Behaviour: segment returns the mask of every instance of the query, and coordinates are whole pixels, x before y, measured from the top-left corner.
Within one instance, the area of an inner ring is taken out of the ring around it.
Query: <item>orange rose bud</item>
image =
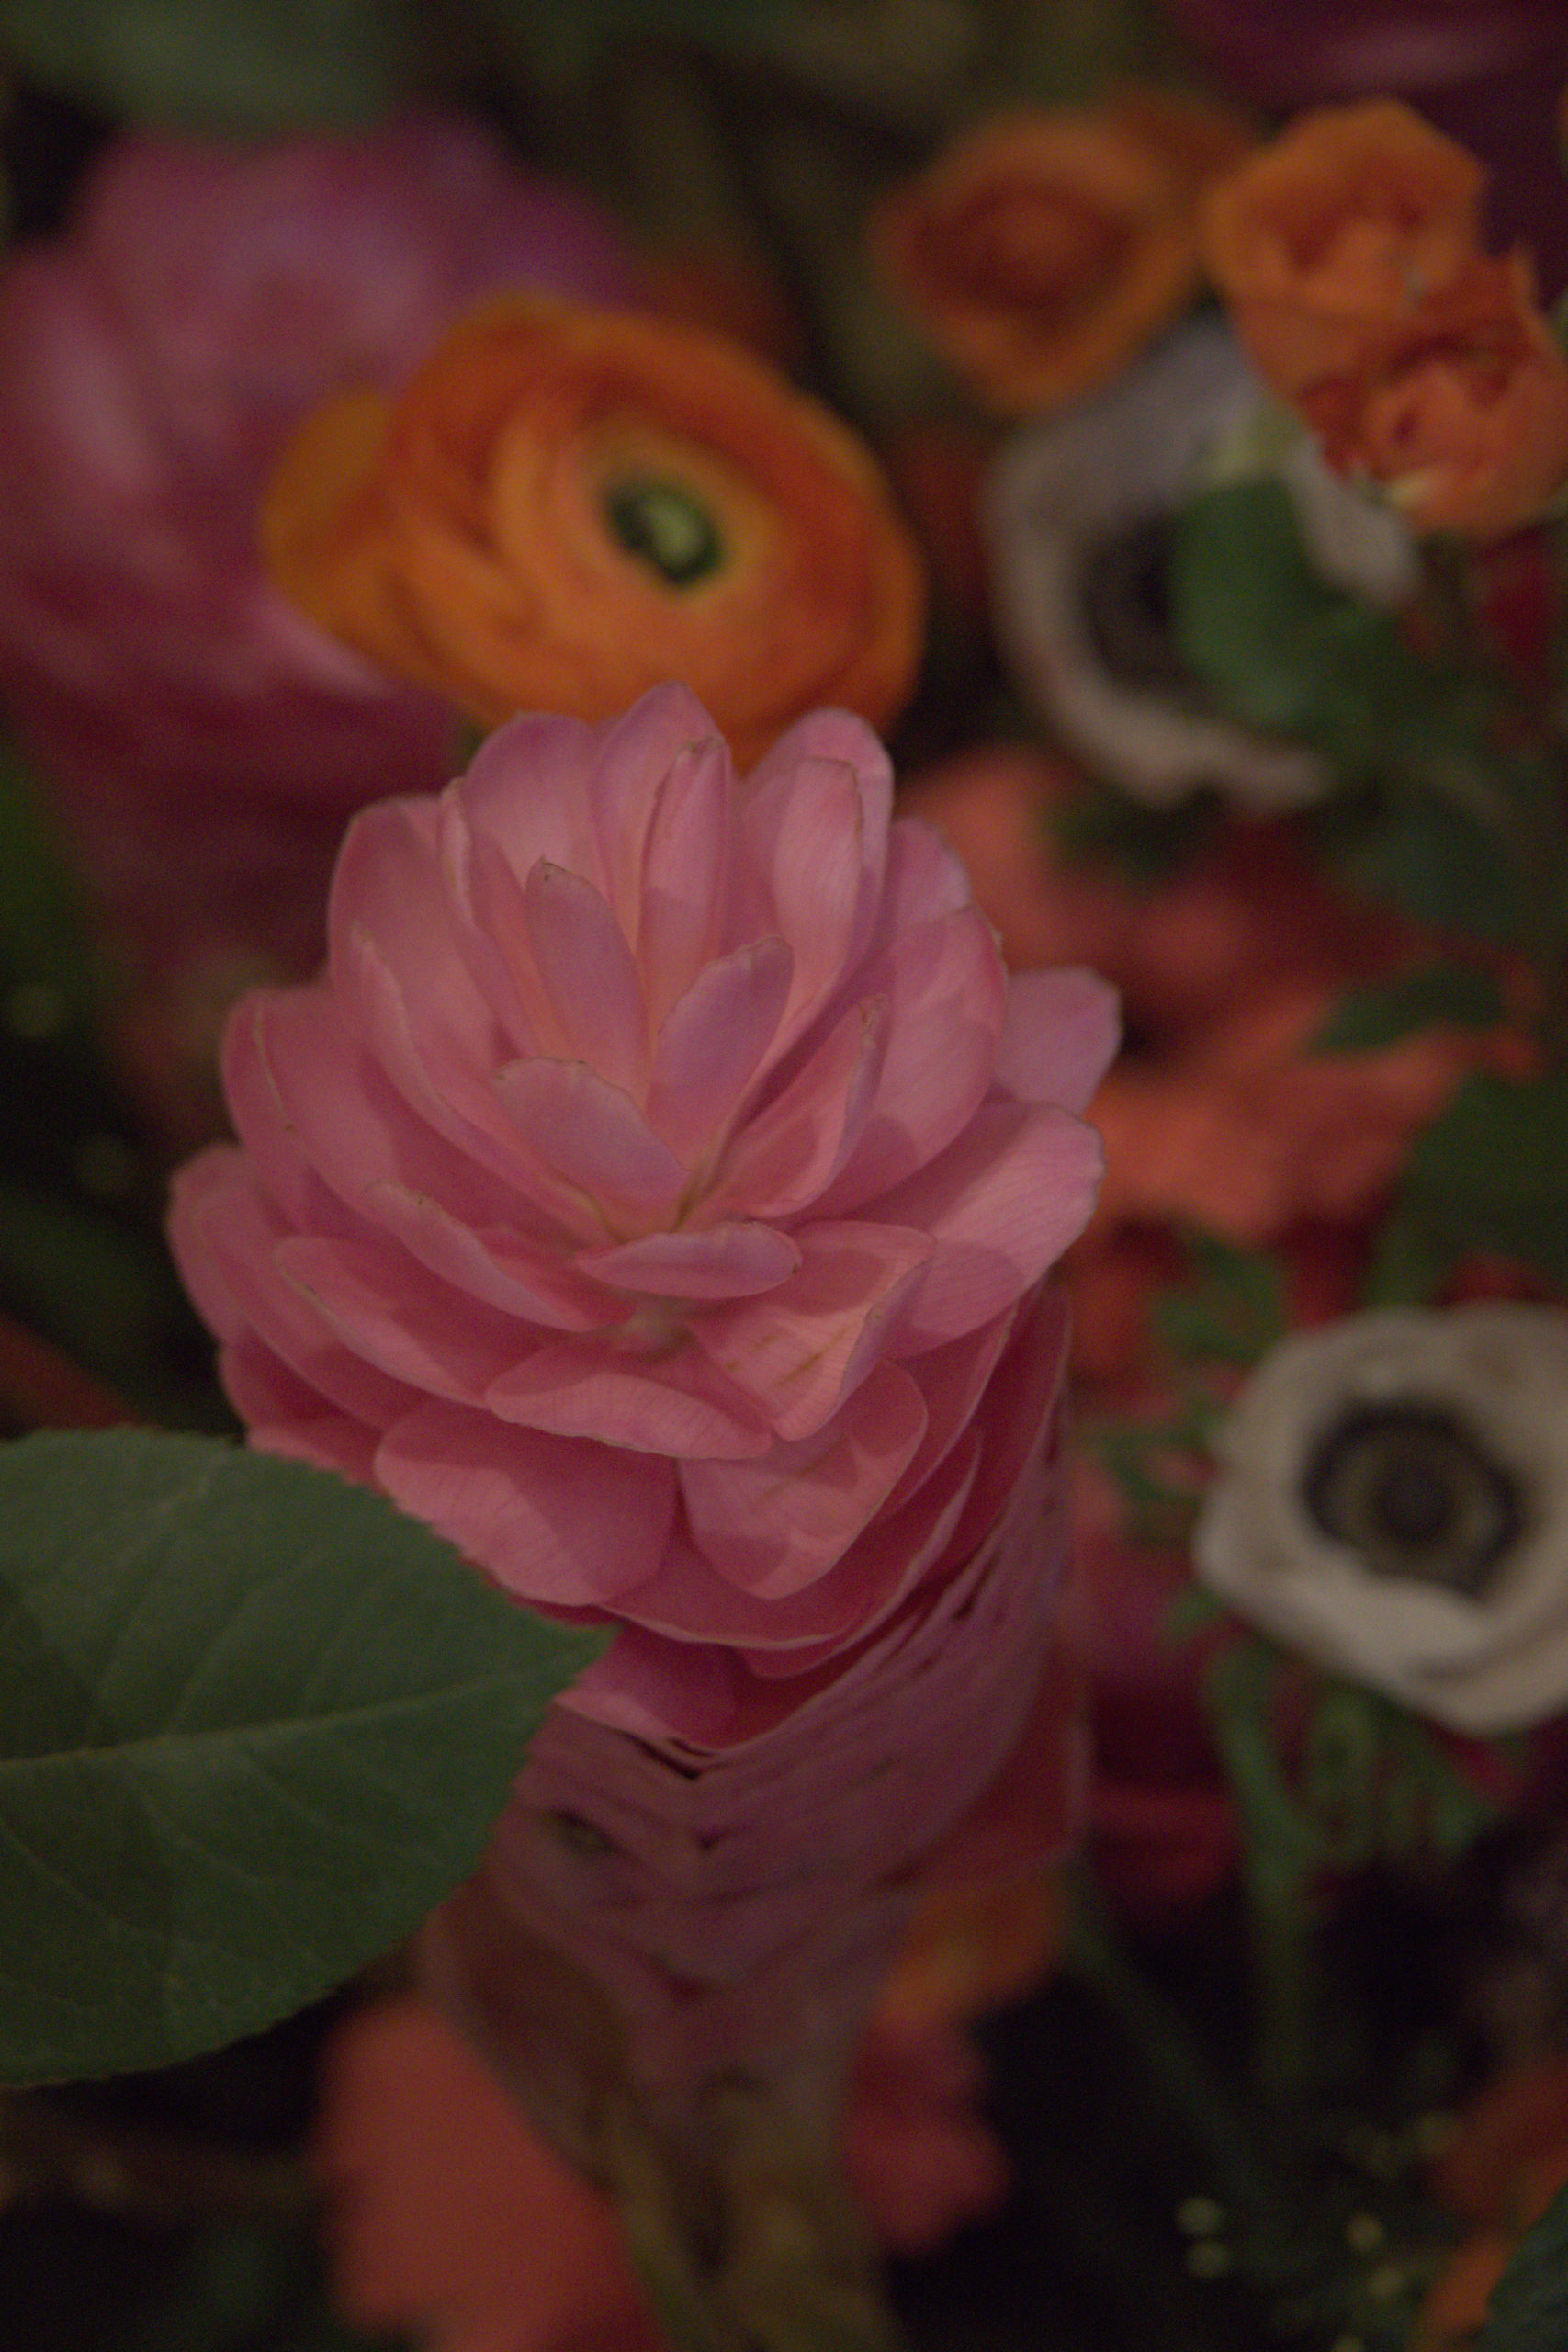
[[[1312,382],[1354,364],[1367,334],[1405,316],[1433,291],[1449,285],[1478,253],[1483,171],[1477,160],[1400,101],[1381,99],[1309,113],[1211,189],[1202,206],[1203,258],[1255,365],[1272,388],[1289,400]]]
[[[538,299],[491,304],[458,326],[397,399],[354,393],[310,419],[284,455],[263,511],[263,539],[274,578],[310,617],[398,674],[443,694],[487,726],[525,708],[605,718],[667,679],[689,684],[750,765],[796,717],[822,704],[844,707],[883,727],[908,699],[923,648],[924,583],[919,558],[871,457],[848,429],[751,355],[708,333],[641,315],[585,311]]]
[[[878,267],[985,406],[1003,415],[1033,413],[1064,405],[1101,387],[1192,298],[1200,280],[1195,209],[1201,188],[1244,153],[1249,136],[1235,117],[1211,105],[1140,89],[1097,111],[1019,113],[993,119],[942,155],[923,176],[886,198],[873,218],[870,246]]]
[[[1352,371],[1306,389],[1300,403],[1333,467],[1375,483],[1417,533],[1445,531],[1481,540],[1497,538],[1535,519],[1568,480],[1568,358],[1534,301],[1533,274],[1523,255],[1473,260],[1461,276],[1427,299],[1407,319],[1370,339]]]

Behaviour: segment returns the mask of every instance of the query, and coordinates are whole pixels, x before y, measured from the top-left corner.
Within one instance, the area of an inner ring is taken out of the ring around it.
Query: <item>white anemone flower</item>
[[[1200,482],[1231,470],[1272,471],[1291,494],[1308,552],[1325,580],[1378,605],[1395,605],[1410,595],[1418,574],[1416,544],[1398,518],[1330,473],[1310,436],[1294,431],[1266,457],[1257,443],[1267,394],[1223,320],[1191,322],[1102,397],[1019,435],[1003,452],[988,486],[987,514],[998,628],[1017,684],[1083,759],[1147,806],[1171,807],[1208,785],[1256,813],[1308,804],[1328,790],[1330,773],[1305,746],[1226,720],[1179,658],[1167,607],[1163,576],[1174,516]]]
[[[1522,1728],[1568,1707],[1568,1314],[1549,1306],[1480,1304],[1441,1310],[1393,1310],[1365,1314],[1292,1338],[1269,1353],[1239,1396],[1220,1439],[1222,1473],[1208,1498],[1193,1542],[1201,1578],[1263,1630],[1330,1668],[1382,1690],[1453,1730],[1482,1736]]]

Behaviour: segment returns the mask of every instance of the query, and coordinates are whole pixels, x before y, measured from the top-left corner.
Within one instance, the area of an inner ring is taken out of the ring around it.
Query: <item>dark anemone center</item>
[[[1372,1574],[1427,1583],[1475,1599],[1487,1590],[1502,1560],[1524,1532],[1525,1512],[1518,1477],[1492,1455],[1456,1415],[1444,1406],[1408,1402],[1353,1408],[1334,1424],[1313,1449],[1300,1488],[1307,1512],[1323,1532],[1354,1551]]]
[[[613,485],[604,495],[603,507],[608,525],[625,549],[646,563],[666,584],[683,588],[708,577],[717,569],[725,554],[722,538],[708,508],[680,481],[650,475],[634,477]]]
[[[1183,658],[1176,635],[1168,589],[1174,525],[1169,514],[1158,512],[1130,519],[1081,547],[1077,557],[1078,594],[1083,622],[1096,656],[1112,681],[1131,691],[1151,695],[1196,715],[1210,715],[1216,706]]]

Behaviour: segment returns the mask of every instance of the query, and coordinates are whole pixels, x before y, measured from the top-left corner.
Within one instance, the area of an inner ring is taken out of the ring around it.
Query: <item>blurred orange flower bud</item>
[[[1138,89],[1096,111],[1014,113],[991,119],[938,158],[927,174],[886,199],[873,219],[870,243],[879,268],[985,405],[1001,414],[1025,414],[1063,405],[1099,389],[1191,299],[1199,281],[1195,212],[1200,191],[1243,153],[1250,136],[1235,117],[1213,105]]]
[[[1380,99],[1310,112],[1212,187],[1201,207],[1204,260],[1253,362],[1275,391],[1292,400],[1309,384],[1356,364],[1369,334],[1386,330],[1454,279],[1478,253],[1483,171],[1475,158],[1399,100]]]
[[[312,618],[399,674],[443,694],[486,725],[525,708],[604,718],[662,680],[681,679],[704,701],[745,767],[804,711],[831,703],[884,725],[907,699],[922,650],[924,589],[919,558],[870,456],[845,425],[730,342],[671,322],[523,299],[488,306],[457,328],[400,398],[351,394],[315,414],[287,450],[264,508],[263,537],[275,579]]]
[[[1417,533],[1443,530],[1483,540],[1499,537],[1537,518],[1568,477],[1568,358],[1535,302],[1533,273],[1522,254],[1501,260],[1475,258],[1454,282],[1429,296],[1408,319],[1372,336],[1352,369],[1306,390],[1301,404],[1336,469],[1374,481]]]

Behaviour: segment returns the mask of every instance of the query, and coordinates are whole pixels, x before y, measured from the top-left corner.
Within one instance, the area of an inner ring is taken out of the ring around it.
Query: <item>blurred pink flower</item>
[[[250,995],[231,1021],[224,1076],[243,1145],[205,1153],[178,1180],[171,1231],[184,1275],[222,1344],[225,1381],[256,1442],[374,1481],[529,1601],[636,1628],[574,1694],[606,1721],[716,1742],[763,1729],[823,1669],[967,1558],[1003,1515],[1046,1408],[1021,1415],[1007,1351],[1038,1281],[1088,1217],[1100,1163],[1098,1141],[1077,1116],[1115,1043],[1111,991],[1082,971],[1008,977],[958,865],[922,826],[889,823],[890,768],[871,730],[845,713],[821,712],[791,729],[742,788],[703,707],[669,686],[610,726],[523,717],[499,730],[442,800],[398,800],[363,813],[348,833],[333,887],[329,974],[312,988]]]
[[[248,150],[146,135],[113,146],[91,175],[69,234],[15,250],[0,273],[0,692],[143,977],[258,960],[304,972],[319,955],[320,909],[333,848],[350,810],[393,789],[435,789],[450,772],[452,721],[444,705],[397,687],[306,623],[265,583],[254,543],[254,503],[280,442],[309,407],[346,386],[397,381],[413,369],[450,316],[492,288],[523,285],[611,302],[635,294],[632,259],[612,226],[583,200],[522,173],[477,129],[437,119],[406,121],[365,137],[311,137]]]

